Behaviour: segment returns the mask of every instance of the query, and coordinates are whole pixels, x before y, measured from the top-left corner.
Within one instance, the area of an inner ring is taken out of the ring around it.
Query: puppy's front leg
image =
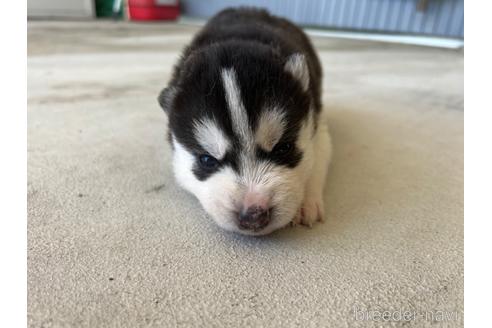
[[[314,153],[316,157],[311,173],[306,185],[305,190],[303,203],[296,218],[293,222],[294,224],[299,223],[311,227],[314,222],[318,221],[322,222],[324,218],[324,207],[323,194],[328,168],[330,162],[332,150],[331,142],[328,130],[328,126],[326,122],[320,120],[320,123],[313,141],[314,143]]]

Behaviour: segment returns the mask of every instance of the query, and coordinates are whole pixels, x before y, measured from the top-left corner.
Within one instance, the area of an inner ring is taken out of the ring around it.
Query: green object
[[[123,1],[119,1],[119,10],[115,12],[114,13],[115,3],[118,3],[118,0],[96,0],[95,2],[96,16],[99,17],[107,17],[122,18],[123,16]]]

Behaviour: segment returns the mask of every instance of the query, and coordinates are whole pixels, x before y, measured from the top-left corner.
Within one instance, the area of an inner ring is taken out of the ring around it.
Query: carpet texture
[[[30,327],[431,327],[458,327],[463,325],[463,52],[368,42],[313,38],[324,67],[324,108],[328,113],[334,148],[334,156],[325,193],[327,220],[311,229],[302,227],[288,228],[262,238],[240,236],[220,230],[199,206],[198,201],[177,186],[170,169],[171,150],[166,141],[166,119],[155,98],[169,78],[172,65],[197,28],[183,25],[153,25],[103,22],[28,22],[28,323]],[[391,318],[378,316],[378,312],[389,311]],[[414,315],[403,318],[405,310]]]

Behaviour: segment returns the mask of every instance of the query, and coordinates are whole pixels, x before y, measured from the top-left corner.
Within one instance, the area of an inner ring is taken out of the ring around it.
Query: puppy
[[[227,230],[250,235],[265,235],[290,223],[312,226],[315,221],[322,221],[324,212],[323,190],[331,153],[331,145],[327,126],[321,118],[321,85],[322,69],[318,58],[308,38],[303,31],[287,20],[273,16],[263,10],[249,9],[226,9],[212,18],[194,38],[175,67],[173,75],[168,85],[158,96],[159,103],[168,116],[170,141],[173,149],[175,177],[181,186],[196,196],[217,224]]]

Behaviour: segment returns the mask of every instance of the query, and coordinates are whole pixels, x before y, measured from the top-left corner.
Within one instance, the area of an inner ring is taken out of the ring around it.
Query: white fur
[[[224,167],[204,181],[199,181],[191,171],[196,160],[180,143],[173,139],[175,151],[174,162],[175,175],[178,182],[187,190],[194,194],[199,200],[204,208],[221,227],[227,230],[247,234],[256,235],[267,234],[286,225],[292,221],[309,225],[321,217],[324,211],[322,195],[331,151],[330,141],[326,124],[320,121],[317,131],[313,136],[313,122],[310,118],[301,129],[297,144],[304,153],[301,163],[293,169],[280,166],[265,162],[258,162],[249,154],[242,154],[242,161],[243,174],[239,176],[230,167]],[[237,214],[245,194],[249,191],[256,191],[269,195],[271,205],[275,207],[275,214],[270,224],[263,231],[255,232],[239,229],[236,223]]]
[[[301,84],[304,91],[307,91],[309,87],[309,70],[304,55],[299,53],[293,53],[288,59],[284,67],[286,71],[293,75],[293,77],[297,79]]]
[[[215,121],[206,118],[195,123],[194,129],[194,133],[201,146],[211,155],[218,159],[222,159],[230,147],[230,143],[227,137],[217,125]]]
[[[308,179],[306,183],[303,202],[296,217],[293,222],[311,226],[316,221],[324,221],[324,205],[323,194],[329,165],[331,160],[332,150],[331,139],[329,133],[326,117],[322,113],[318,122],[318,127],[312,141],[312,147],[314,151],[314,162]]]
[[[235,175],[230,167],[224,167],[204,181],[198,180],[192,171],[193,166],[196,160],[192,154],[173,137],[174,155],[173,164],[176,179],[182,187],[196,196],[204,208],[214,219],[221,227],[227,230],[236,230],[237,228],[233,220],[237,205],[235,200],[240,198],[240,187],[235,180]]]
[[[237,78],[236,71],[232,68],[227,69],[222,69],[221,75],[226,98],[227,105],[230,112],[233,128],[238,134],[240,139],[245,145],[252,141],[252,134],[249,128],[247,113],[241,98],[241,93]]]
[[[281,111],[277,109],[274,109],[265,111],[261,114],[255,136],[256,143],[262,147],[266,151],[271,151],[283,135],[285,128],[286,124],[285,119],[285,114]]]
[[[219,226],[227,230],[245,234],[258,235],[267,234],[288,224],[294,218],[303,199],[303,188],[298,187],[305,184],[305,178],[306,165],[300,165],[294,169],[290,169],[283,167],[266,163],[249,164],[250,169],[246,175],[239,176],[229,167],[224,167],[204,181],[199,181],[192,172],[193,165],[195,161],[194,156],[185,149],[180,143],[173,139],[175,152],[173,164],[176,178],[182,187],[196,196],[205,210],[209,213]],[[255,232],[239,229],[236,222],[238,212],[247,190],[257,190],[263,193],[267,193],[271,198],[270,202],[276,209],[275,216],[267,227],[261,231]]]

